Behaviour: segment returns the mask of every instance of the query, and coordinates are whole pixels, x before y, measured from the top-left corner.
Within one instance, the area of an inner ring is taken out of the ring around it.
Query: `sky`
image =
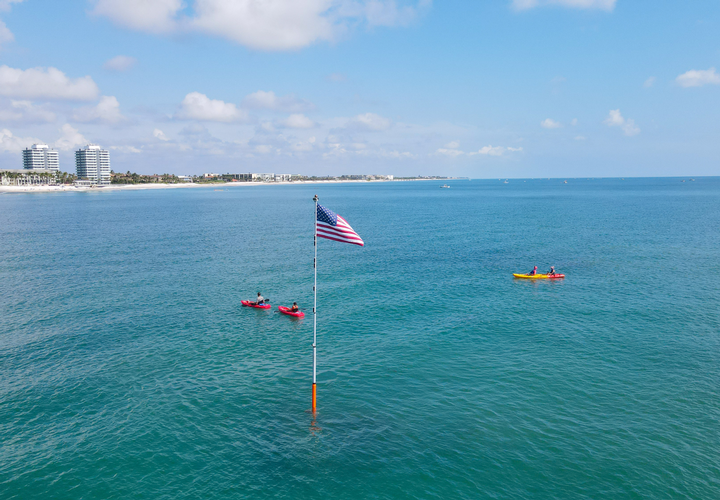
[[[473,178],[659,176],[720,175],[720,1],[682,2],[663,0],[65,0],[0,0],[0,168],[22,168],[21,150],[40,141],[60,151],[61,170],[74,172],[74,150],[91,142],[110,150],[113,171],[182,174],[265,172],[317,175],[368,174],[468,176]]]

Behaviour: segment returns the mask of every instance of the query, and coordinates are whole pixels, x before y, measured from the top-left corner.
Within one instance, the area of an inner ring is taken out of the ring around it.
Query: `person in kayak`
[[[265,300],[259,291],[257,294],[257,299],[255,303],[251,302],[252,305],[261,305],[264,301]]]
[[[537,266],[534,266],[533,270],[532,271],[528,273],[528,275],[533,276],[537,274]]]
[[[296,302],[294,302],[290,310],[290,312],[297,313],[295,312],[299,312],[299,308]]]
[[[547,274],[551,276],[554,276],[556,273],[554,266],[551,266],[551,268],[549,272]]]

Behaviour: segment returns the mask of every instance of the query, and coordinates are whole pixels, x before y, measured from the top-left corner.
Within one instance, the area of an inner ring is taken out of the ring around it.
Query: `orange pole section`
[[[316,413],[316,385],[314,382],[312,385],[312,413]]]

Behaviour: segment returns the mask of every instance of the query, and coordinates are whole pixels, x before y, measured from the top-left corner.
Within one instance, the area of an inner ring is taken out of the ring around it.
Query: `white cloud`
[[[302,129],[313,128],[316,124],[310,119],[302,114],[291,114],[288,118],[279,121],[279,124],[285,127],[289,128]]]
[[[329,75],[328,75],[327,79],[330,81],[339,83],[347,81],[347,76],[343,74],[339,73],[333,73]]]
[[[0,20],[0,50],[3,44],[13,42],[15,38],[12,32],[10,31],[2,20]],[[0,11],[9,11],[13,3],[20,3],[24,0],[0,0]]]
[[[625,119],[621,114],[619,109],[615,110],[610,110],[609,114],[604,123],[611,127],[619,127],[622,129],[626,136],[632,136],[636,135],[640,133],[640,129],[636,125],[633,119]]]
[[[55,143],[55,148],[62,150],[71,150],[82,145],[88,144],[89,142],[79,131],[68,124],[66,124],[61,127],[60,131],[62,135]]]
[[[226,102],[219,100],[211,100],[205,95],[198,92],[191,92],[185,96],[176,117],[180,119],[191,119],[205,121],[227,122],[226,123],[243,120],[247,117],[244,111],[237,108],[235,104]]]
[[[133,146],[110,146],[110,149],[116,151],[124,153],[133,153],[135,154],[143,152],[141,150]]]
[[[691,70],[678,76],[675,81],[681,86],[686,88],[691,87],[699,87],[708,84],[713,84],[717,85],[720,84],[720,75],[716,73],[715,67],[712,67],[707,70]]]
[[[118,25],[135,30],[153,33],[168,33],[176,30],[178,26],[176,16],[183,7],[183,0],[96,0],[92,14],[107,17]]]
[[[516,148],[510,147],[502,147],[498,146],[494,147],[490,145],[488,145],[475,152],[468,153],[469,156],[476,155],[501,156],[506,152],[519,152],[524,149],[521,147]]]
[[[265,109],[289,112],[296,112],[310,110],[315,106],[309,101],[295,97],[294,95],[278,96],[272,91],[264,91],[260,90],[246,96],[243,100],[242,105],[247,108],[256,109]]]
[[[453,149],[458,149],[460,145],[460,142],[458,141],[452,141],[444,146],[446,147],[444,148]]]
[[[73,114],[73,120],[80,122],[117,123],[126,119],[120,112],[120,105],[115,96],[102,96],[98,104],[92,107],[84,107],[76,109]]]
[[[392,122],[388,119],[373,113],[367,113],[358,115],[350,120],[348,123],[349,127],[362,129],[372,131],[382,131],[387,129],[391,126]]]
[[[560,128],[562,126],[560,123],[549,118],[547,118],[540,123],[541,127],[545,128],[550,129]]]
[[[156,128],[153,132],[153,136],[161,141],[169,141],[170,139],[166,136],[162,130]]]
[[[417,158],[417,156],[408,151],[402,152],[395,150],[389,151],[381,150],[378,154],[378,156],[386,158],[395,159],[413,159]]]
[[[21,3],[25,0],[0,0],[0,10],[5,11],[9,11],[13,3]]]
[[[571,121],[571,126],[577,126],[578,122],[578,119],[577,118],[573,118]]]
[[[236,0],[232,2],[224,0],[196,0],[195,5],[196,16],[190,23],[196,29],[211,35],[222,37],[252,48],[266,50],[282,50],[295,49],[309,45],[319,40],[331,40],[334,36],[334,29],[332,21],[327,15],[334,2],[327,0],[279,0],[260,2],[253,0]]]
[[[137,61],[135,58],[129,56],[119,55],[110,59],[104,63],[103,68],[110,71],[121,72],[127,71],[135,65]]]
[[[604,10],[609,12],[613,10],[616,2],[616,0],[512,0],[512,5],[514,9],[520,11],[542,6],[558,6],[582,9],[595,9]]]
[[[14,34],[10,31],[2,20],[0,20],[0,49],[3,44],[8,43],[14,41]]]
[[[7,106],[0,105],[0,121],[9,122],[39,123],[46,122],[51,122],[55,121],[56,117],[54,113],[48,110],[43,106],[34,105],[31,101],[21,100],[10,100]]]
[[[52,67],[46,68],[32,68],[25,70],[17,69],[2,65],[0,69],[0,95],[30,99],[71,100],[94,100],[99,93],[99,89],[90,76],[73,79],[68,78],[62,71]]]
[[[303,152],[312,151],[313,149],[314,138],[310,138],[313,139],[307,142],[298,142],[291,145],[291,149],[294,151],[299,152]]]
[[[398,6],[395,0],[386,1],[376,0],[368,0],[364,5],[364,15],[369,25],[384,26],[406,25],[414,21],[421,12],[429,8],[431,4],[431,0],[420,1],[417,6],[405,5]]]
[[[464,152],[460,150],[456,149],[448,148],[439,148],[441,149],[437,149],[436,153],[453,158],[464,154]]]
[[[0,150],[7,152],[19,152],[33,144],[38,143],[43,143],[40,139],[28,137],[24,138],[14,136],[9,129],[0,129]]]
[[[132,29],[151,33],[198,32],[227,39],[248,47],[263,50],[290,50],[302,48],[318,41],[333,41],[351,26],[360,24],[390,26],[407,24],[431,6],[431,0],[403,1],[400,5],[394,0],[193,0],[191,10],[185,11],[185,4],[180,0],[95,0],[93,14],[106,17],[116,24]]]
[[[644,83],[643,86],[644,88],[648,88],[652,87],[656,79],[654,76],[650,76]]]

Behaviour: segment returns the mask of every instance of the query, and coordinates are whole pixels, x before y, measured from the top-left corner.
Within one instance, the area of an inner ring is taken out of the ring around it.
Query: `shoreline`
[[[240,186],[261,186],[327,184],[358,183],[381,183],[427,181],[445,181],[453,179],[399,179],[395,180],[320,180],[312,181],[254,182],[199,183],[169,184],[158,183],[146,184],[112,184],[100,187],[81,187],[69,185],[42,185],[6,186],[0,185],[0,194],[25,193],[51,193],[74,192],[103,192],[133,190],[176,189],[215,188],[215,189]]]

